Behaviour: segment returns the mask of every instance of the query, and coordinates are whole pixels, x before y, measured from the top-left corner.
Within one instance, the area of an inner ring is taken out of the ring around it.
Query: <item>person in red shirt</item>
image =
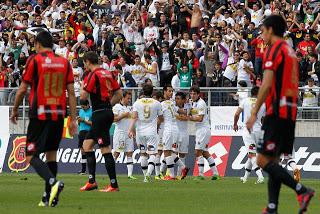
[[[308,54],[308,50],[307,50],[309,46],[311,46],[313,51],[314,51],[316,46],[315,41],[314,43],[311,39],[311,37],[309,33],[306,33],[304,39],[304,40],[299,43],[297,49],[298,47],[298,51],[302,53],[303,55],[304,56]]]
[[[122,92],[118,83],[112,73],[100,67],[98,55],[94,52],[88,52],[84,54],[83,60],[85,67],[90,72],[87,78],[84,79],[83,89],[80,95],[80,99],[84,100],[88,99],[90,94],[90,98],[92,105],[92,128],[88,133],[83,144],[83,148],[86,153],[89,176],[89,181],[84,186],[80,188],[80,191],[89,191],[98,188],[95,178],[96,162],[95,154],[93,150],[94,145],[97,143],[105,160],[105,166],[110,179],[110,185],[99,191],[106,192],[112,192],[119,191],[116,175],[115,166],[115,161],[112,155],[112,149],[110,143],[110,136],[109,131],[114,119],[114,115],[112,110],[112,106],[119,102],[122,97]]]
[[[15,124],[17,123],[18,111],[19,106],[23,99],[29,86],[31,86],[29,101],[30,105],[29,116],[30,121],[27,132],[26,153],[26,160],[45,181],[45,192],[39,206],[56,206],[58,202],[58,197],[64,186],[64,182],[56,180],[57,168],[56,155],[62,136],[67,104],[66,90],[68,94],[71,120],[69,131],[71,135],[77,133],[76,114],[76,101],[73,84],[74,80],[71,66],[67,59],[55,55],[52,50],[53,44],[53,36],[47,31],[40,31],[35,38],[35,47],[37,54],[33,55],[28,58],[22,78],[22,82],[17,92],[15,101],[10,120]],[[38,156],[44,152],[46,156],[46,163],[41,160]]]
[[[251,46],[255,48],[255,57],[254,70],[256,75],[262,75],[262,62],[263,54],[266,48],[265,42],[264,41],[261,37],[261,35],[251,41]]]
[[[257,150],[258,154],[257,159],[258,166],[269,174],[268,187],[269,202],[267,208],[261,213],[266,214],[277,213],[278,202],[281,184],[285,184],[296,192],[300,207],[299,213],[305,212],[311,199],[315,194],[314,190],[307,188],[293,178],[279,163],[280,155],[285,154],[291,155],[295,136],[295,127],[297,111],[298,94],[299,70],[297,59],[295,52],[283,39],[283,35],[286,29],[286,22],[281,16],[275,15],[270,15],[263,22],[263,37],[266,43],[270,45],[264,54],[263,63],[264,77],[261,85],[256,103],[252,111],[251,116],[247,122],[247,128],[250,133],[257,118],[257,114],[264,101],[266,106],[266,115],[263,122],[264,137],[257,144]]]

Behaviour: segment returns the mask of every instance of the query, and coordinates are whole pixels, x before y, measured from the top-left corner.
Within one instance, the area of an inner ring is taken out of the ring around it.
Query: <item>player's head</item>
[[[80,104],[81,108],[85,110],[89,108],[90,107],[89,102],[87,99],[85,100],[80,100]]]
[[[35,42],[34,43],[36,52],[39,52],[43,50],[44,48],[47,49],[47,48],[52,49],[53,45],[53,38],[50,32],[43,30],[44,31],[40,31],[35,38]]]
[[[195,85],[191,87],[189,91],[190,93],[190,97],[192,100],[193,101],[197,101],[199,99],[200,93],[200,88],[196,85]]]
[[[95,52],[89,51],[90,52],[86,52],[83,57],[84,67],[89,70],[91,71],[93,66],[94,66],[98,65],[99,61],[99,57],[98,56]]]
[[[251,97],[257,97],[259,91],[259,87],[257,86],[253,86],[251,90]]]
[[[142,89],[143,93],[144,96],[147,97],[151,97],[153,93],[153,86],[152,86],[148,84],[144,84]]]
[[[281,16],[277,15],[269,15],[263,22],[262,31],[263,31],[262,35],[265,42],[269,44],[274,36],[279,37],[283,37],[284,34],[287,26],[285,21]]]
[[[163,100],[163,95],[162,91],[155,91],[152,96],[152,98],[160,102],[164,101]]]
[[[180,91],[176,93],[175,97],[175,101],[177,105],[177,106],[182,107],[183,107],[186,101],[186,94],[183,92]]]
[[[123,91],[123,96],[121,102],[122,104],[127,106],[128,105],[130,104],[132,98],[132,94],[131,91]]]
[[[165,99],[169,99],[172,98],[173,94],[173,89],[171,85],[167,85],[163,87],[163,91],[164,97]]]

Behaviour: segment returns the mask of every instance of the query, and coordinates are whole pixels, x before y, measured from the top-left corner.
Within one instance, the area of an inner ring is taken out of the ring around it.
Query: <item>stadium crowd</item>
[[[72,65],[75,78],[76,95],[79,96],[82,77],[84,73],[82,57],[86,51],[96,51],[100,57],[100,63],[102,67],[113,72],[114,76],[124,88],[136,87],[146,83],[162,87],[170,83],[175,88],[197,85],[201,87],[243,87],[261,84],[262,76],[262,57],[267,46],[261,37],[260,25],[265,16],[272,14],[278,14],[286,20],[288,28],[285,37],[286,41],[293,47],[299,60],[300,74],[300,86],[306,87],[301,93],[303,106],[318,106],[318,89],[313,87],[318,86],[320,75],[320,5],[318,0],[70,0],[66,1],[56,0],[4,0],[0,5],[0,89],[5,87],[14,88],[19,86],[27,58],[35,52],[33,43],[35,34],[42,28],[48,29],[53,35],[55,43],[54,48],[55,53],[69,59]],[[8,91],[0,91],[0,103],[4,104],[7,100],[11,100]]]

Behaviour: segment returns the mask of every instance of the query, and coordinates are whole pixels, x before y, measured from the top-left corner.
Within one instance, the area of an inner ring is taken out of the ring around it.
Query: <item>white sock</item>
[[[181,175],[182,174],[182,170],[183,168],[179,166],[178,165],[177,171],[177,175]],[[180,156],[180,159],[185,166],[185,158],[181,158]]]
[[[215,164],[214,158],[211,156],[207,158],[207,160],[212,171],[213,171],[213,175],[214,175],[218,176],[219,174],[217,168]]]
[[[289,159],[288,162],[287,166],[288,165],[293,169],[291,170],[295,170],[298,169],[296,163],[294,159]]]
[[[132,157],[127,157],[127,161],[126,161],[128,173],[128,177],[131,176],[132,176],[133,168],[133,161]]]
[[[159,176],[160,172],[160,157],[157,153],[155,160],[155,175],[158,176]]]
[[[166,162],[169,172],[169,176],[173,178],[175,177],[174,170],[174,160],[172,154],[171,156],[165,157]]]
[[[147,175],[150,176],[151,176],[155,167],[155,159],[156,159],[155,155],[150,155],[148,161],[148,168]]]
[[[258,177],[260,179],[264,178],[262,172],[261,168],[259,167],[258,166],[256,161],[256,157],[255,156],[251,158],[252,168],[254,170]]]
[[[144,175],[145,177],[147,172],[148,166],[148,158],[145,156],[141,156],[141,165],[142,171]]]
[[[245,170],[244,179],[247,179],[250,175],[252,167],[252,163],[251,158],[248,158],[248,159],[245,164]]]
[[[182,167],[182,169],[185,168],[185,165],[178,156],[174,153],[173,152],[172,156],[174,160],[174,163],[178,166]]]
[[[161,163],[160,170],[161,173],[164,174],[165,174],[167,166],[166,159],[167,158],[164,158]]]
[[[199,176],[203,176],[204,174],[204,160],[203,156],[199,156],[198,158],[197,156],[197,162],[199,170]]]

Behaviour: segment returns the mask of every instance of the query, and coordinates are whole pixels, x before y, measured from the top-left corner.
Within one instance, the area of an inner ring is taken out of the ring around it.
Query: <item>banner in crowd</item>
[[[233,129],[233,125],[234,115],[238,107],[234,106],[214,106],[210,108],[211,132],[212,137],[213,136],[240,136],[242,135],[242,131],[245,126],[246,125],[242,122],[244,121],[244,117],[243,112],[240,116],[238,123],[239,130],[236,133]]]
[[[247,159],[244,145],[241,137],[221,136],[211,137],[208,149],[209,153],[215,158],[217,167],[221,176],[243,176],[244,170],[244,165]],[[306,178],[318,178],[320,171],[320,145],[318,142],[318,138],[297,138],[295,145],[295,158],[297,162],[297,166],[302,170],[302,176]],[[33,169],[25,163],[25,136],[11,135],[10,138],[3,169],[4,172],[33,172]],[[57,159],[60,173],[75,173],[81,169],[81,153],[77,146],[77,136],[72,139],[63,139],[57,154]],[[198,175],[198,169],[194,155],[194,136],[190,136],[189,154],[186,159],[186,165],[192,169],[193,175]],[[96,150],[97,172],[99,174],[106,174],[104,163],[104,160],[99,149]],[[117,173],[122,174],[127,174],[126,159],[122,152],[117,161]],[[136,148],[133,155],[134,169],[134,174],[142,174],[140,164],[139,149]],[[213,175],[207,162],[205,160],[205,175],[209,176]],[[39,156],[45,161],[45,156],[41,155]]]

